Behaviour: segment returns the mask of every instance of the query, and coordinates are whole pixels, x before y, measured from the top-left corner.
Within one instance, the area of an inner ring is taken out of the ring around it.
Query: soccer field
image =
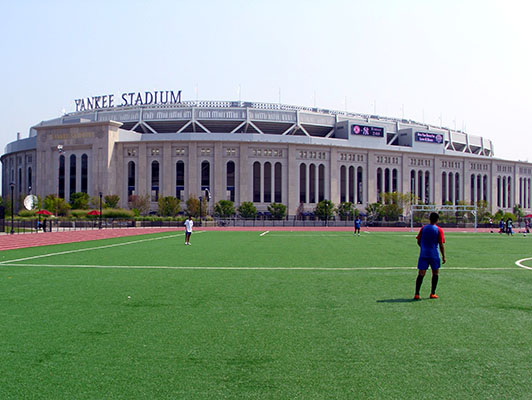
[[[484,234],[446,233],[447,262],[442,268],[437,293],[441,298],[429,301],[430,272],[422,287],[422,301],[413,302],[418,250],[414,233],[364,233],[358,238],[347,232],[194,232],[190,246],[185,246],[182,231],[0,252],[0,399],[147,399],[208,398],[291,399],[296,398],[411,399],[531,399],[532,391],[532,269],[532,241],[531,237]]]

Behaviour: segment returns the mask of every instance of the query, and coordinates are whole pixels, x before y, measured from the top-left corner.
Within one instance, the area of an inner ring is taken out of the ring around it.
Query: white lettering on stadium
[[[167,90],[165,91],[153,91],[124,93],[121,95],[122,103],[117,107],[130,106],[168,104],[177,104],[181,103],[181,90],[176,92]],[[79,99],[75,99],[76,108],[76,112],[102,109],[114,107],[114,94],[109,94],[107,95],[95,96]]]

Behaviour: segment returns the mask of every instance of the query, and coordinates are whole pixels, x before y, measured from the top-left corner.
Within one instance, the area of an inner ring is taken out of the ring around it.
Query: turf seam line
[[[418,268],[414,267],[234,267],[180,266],[121,266],[89,265],[59,264],[2,264],[2,266],[33,267],[69,268],[84,268],[107,269],[161,269],[184,270],[254,270],[309,271],[350,271],[387,270],[414,270]],[[480,270],[484,271],[497,270],[517,270],[514,268],[507,268],[459,267],[446,268],[446,271],[457,270]]]
[[[266,231],[260,234],[261,237],[269,233],[271,231]]]

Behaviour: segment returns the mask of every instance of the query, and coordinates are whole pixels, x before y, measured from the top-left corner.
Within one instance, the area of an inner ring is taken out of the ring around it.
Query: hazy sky
[[[532,0],[403,0],[251,1],[16,1],[0,0],[0,51],[1,94],[0,99],[0,148],[15,140],[17,131],[27,138],[30,126],[75,110],[74,99],[96,95],[158,90],[182,90],[182,100],[238,100],[240,86],[241,100],[281,103],[344,110],[406,118],[437,125],[460,129],[493,140],[497,157],[532,161],[532,54],[530,44],[532,37]]]

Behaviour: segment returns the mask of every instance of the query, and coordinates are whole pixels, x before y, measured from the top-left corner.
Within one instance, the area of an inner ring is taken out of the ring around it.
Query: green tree
[[[196,217],[200,216],[200,200],[192,194],[186,201],[186,210],[187,214]],[[202,217],[206,215],[206,206],[205,208],[206,203],[204,201],[202,205],[201,203],[201,215]]]
[[[244,202],[237,208],[238,212],[242,218],[247,218],[251,219],[252,218],[256,218],[257,214],[257,210],[255,206],[252,202]]]
[[[329,200],[323,200],[317,204],[315,208],[314,213],[319,219],[327,221],[333,217],[336,211],[336,208],[334,204]]]
[[[401,208],[398,204],[394,203],[389,203],[391,204],[387,204],[383,205],[380,211],[380,214],[385,217],[386,221],[398,221],[399,217],[403,215],[403,208]]]
[[[272,203],[268,206],[268,210],[272,215],[273,219],[284,219],[286,215],[286,207],[284,204],[280,203]]]
[[[491,217],[492,219],[492,215],[489,211],[489,205],[487,201],[483,200],[476,202],[477,208],[477,222],[480,223],[484,223],[488,222]]]
[[[89,196],[87,193],[81,192],[75,192],[77,193],[73,193],[70,197],[70,204],[73,210],[74,209],[88,209],[89,207]]]
[[[112,195],[108,195],[104,196],[104,203],[105,201],[104,207],[107,208],[117,208],[120,198],[118,195],[110,194]]]
[[[513,213],[517,219],[519,222],[524,214],[522,208],[520,204],[517,204],[513,206]]]
[[[45,197],[44,202],[44,208],[53,213],[57,216],[66,216],[68,213],[71,207],[65,200],[65,199],[57,197],[55,194],[50,194]]]
[[[383,205],[381,203],[377,202],[376,203],[372,203],[370,204],[365,208],[368,220],[372,221],[380,219],[382,216],[382,209]]]
[[[353,203],[349,202],[341,202],[338,207],[337,212],[341,220],[346,220],[353,219],[353,218],[355,214],[355,209]]]
[[[180,200],[175,197],[171,196],[167,196],[165,197],[160,197],[158,201],[158,212],[160,216],[175,216],[179,213],[180,209]]]
[[[232,201],[228,200],[221,200],[216,203],[214,207],[215,213],[218,216],[222,218],[227,218],[233,216],[235,213],[234,203]]]
[[[141,195],[131,195],[129,198],[129,208],[134,211],[138,212],[139,215],[147,215],[149,211],[150,207],[150,199],[149,195],[139,196]]]

